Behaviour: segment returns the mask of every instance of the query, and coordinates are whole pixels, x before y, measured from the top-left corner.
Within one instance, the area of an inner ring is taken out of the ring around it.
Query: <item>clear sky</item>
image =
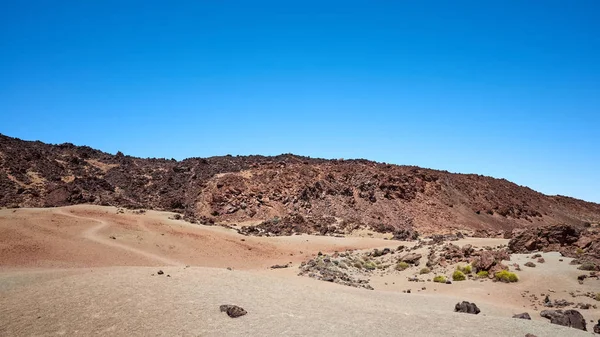
[[[548,194],[562,194],[600,203],[600,1],[269,1],[3,1],[0,5],[0,133],[24,139],[56,143],[68,142],[143,157],[182,158],[196,156],[291,153],[326,158],[360,158],[504,178]]]

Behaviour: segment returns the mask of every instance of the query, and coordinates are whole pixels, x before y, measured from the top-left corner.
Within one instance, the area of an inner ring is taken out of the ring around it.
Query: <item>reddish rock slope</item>
[[[562,196],[548,196],[505,180],[469,174],[457,174],[409,166],[400,166],[361,160],[322,160],[292,155],[195,158],[180,161],[161,159],[140,159],[121,154],[113,155],[87,147],[68,144],[55,145],[26,141],[0,135],[0,207],[44,207],[85,203],[172,210],[192,216],[213,218],[218,221],[262,220],[298,214],[304,217],[335,217],[339,221],[382,227],[417,229],[421,232],[441,232],[453,229],[488,229],[497,230],[557,223],[575,224],[600,222],[600,205]]]

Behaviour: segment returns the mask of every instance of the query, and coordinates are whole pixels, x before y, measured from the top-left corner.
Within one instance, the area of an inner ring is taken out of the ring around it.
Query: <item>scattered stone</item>
[[[524,313],[518,314],[513,316],[512,318],[522,319],[531,320],[531,319],[530,315],[526,312]]]
[[[593,332],[597,334],[600,334],[600,319],[599,319],[597,324],[593,326]]]
[[[287,268],[290,266],[287,264],[283,265],[274,265],[269,268],[273,269],[280,269]]]
[[[236,318],[247,314],[247,311],[240,307],[235,305],[221,305],[220,307],[220,311],[222,312],[226,312],[228,316],[232,318]]]
[[[115,236],[111,236],[108,238],[115,240],[116,240],[116,237]]]
[[[528,263],[527,261],[524,265],[528,267],[535,268],[536,266],[536,264],[530,261]]]
[[[477,307],[475,303],[471,303],[466,301],[462,301],[462,302],[456,304],[455,307],[455,312],[467,313],[472,314],[479,314],[481,310]]]
[[[541,257],[537,259],[537,262],[541,264],[544,263],[545,263],[545,259],[542,257]]]
[[[422,255],[421,254],[413,253],[409,253],[400,258],[400,261],[405,262],[411,264],[415,264],[417,267],[419,261],[422,257]]]
[[[584,318],[578,311],[574,310],[565,310],[567,311],[559,310],[544,310],[539,314],[543,317],[549,319],[552,324],[555,324],[574,328],[582,330],[587,331],[586,326],[586,322]]]
[[[161,270],[160,270],[156,273],[159,275],[163,275],[165,273]]]
[[[577,308],[581,309],[586,310],[590,309],[591,305],[587,303],[579,303],[574,307]]]

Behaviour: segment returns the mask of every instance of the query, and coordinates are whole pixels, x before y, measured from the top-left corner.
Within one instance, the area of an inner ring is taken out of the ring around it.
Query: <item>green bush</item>
[[[440,275],[433,277],[433,282],[442,283],[446,283],[446,277],[441,275]]]
[[[364,263],[364,268],[370,270],[375,270],[377,267],[376,263],[372,261],[368,261]]]
[[[600,292],[598,293],[596,293],[595,298],[596,301],[600,301]]]
[[[465,274],[462,272],[458,270],[457,270],[453,273],[452,278],[455,281],[464,281],[466,278]]]
[[[576,254],[577,256],[581,256],[584,252],[585,251],[581,248],[577,248],[576,250]]]
[[[399,262],[396,266],[396,270],[402,271],[410,267],[410,265],[408,263],[404,262]]]
[[[429,268],[425,267],[420,270],[420,274],[426,274],[430,273],[431,270]]]
[[[458,265],[456,270],[457,270],[465,274],[470,274],[472,272],[472,268],[471,265],[467,265],[463,267]]]
[[[517,274],[504,270],[501,271],[496,273],[495,275],[495,279],[499,281],[508,283],[511,282],[517,282],[518,280]]]
[[[489,272],[487,271],[482,270],[482,271],[477,272],[477,277],[482,278],[487,278],[489,276]]]

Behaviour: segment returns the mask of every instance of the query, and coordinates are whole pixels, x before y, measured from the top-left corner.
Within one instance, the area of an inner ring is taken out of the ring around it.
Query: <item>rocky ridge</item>
[[[551,224],[581,225],[600,222],[600,205],[560,196],[548,196],[504,180],[470,174],[457,174],[410,166],[400,166],[363,160],[325,160],[287,154],[273,157],[262,156],[191,158],[180,161],[164,159],[141,159],[118,153],[114,155],[90,148],[67,143],[55,145],[26,141],[0,135],[0,207],[47,207],[87,203],[93,204],[175,211],[190,221],[228,223],[252,220],[269,221],[280,218],[287,227],[272,223],[248,229],[249,232],[281,232],[283,236],[297,231],[336,235],[350,228],[367,228],[397,234],[399,239],[417,233],[446,233],[458,230],[476,230],[486,233]]]

